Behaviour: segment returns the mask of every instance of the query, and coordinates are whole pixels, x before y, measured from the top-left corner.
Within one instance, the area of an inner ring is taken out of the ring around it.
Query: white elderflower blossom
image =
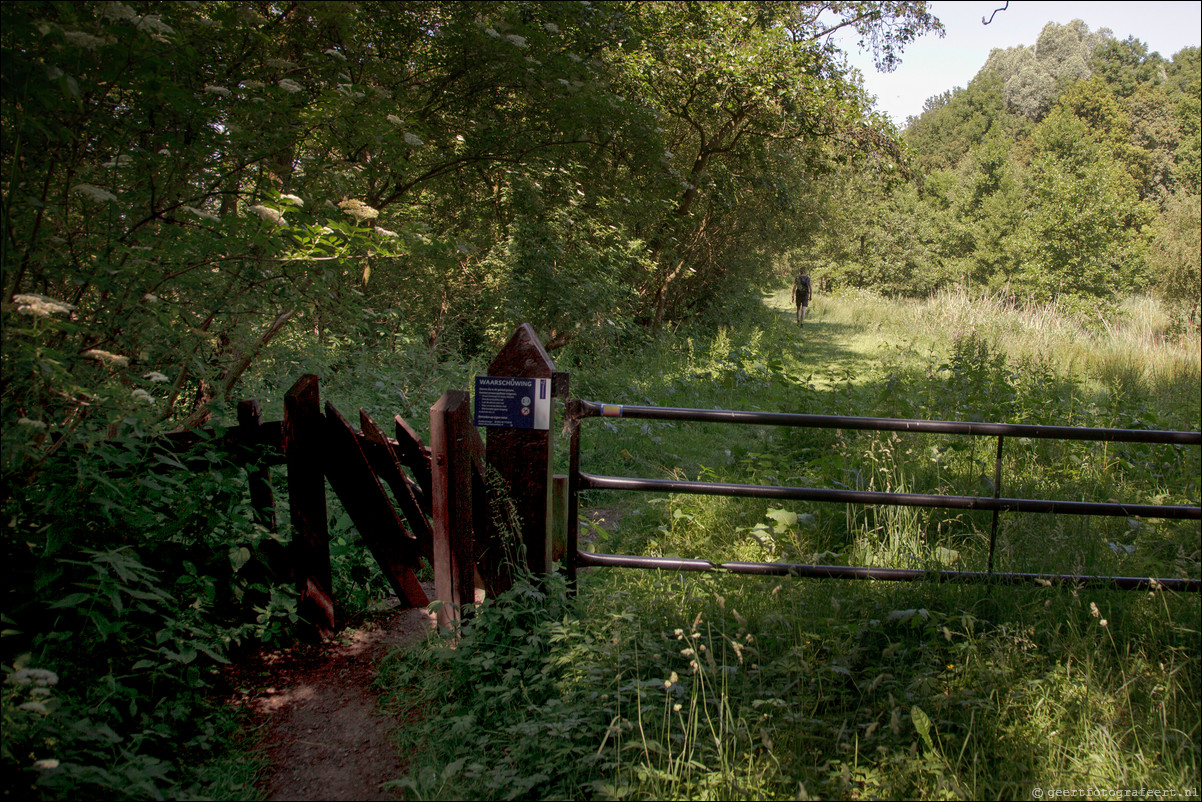
[[[345,55],[333,48],[329,48],[323,52],[344,62],[348,61]]]
[[[30,712],[35,712],[43,714],[49,713],[45,705],[39,702],[30,701],[19,705],[18,709]]]
[[[254,205],[249,208],[249,211],[262,219],[275,225],[284,225],[286,222],[281,212],[266,206],[260,205]]]
[[[413,147],[419,147],[424,144],[423,140],[415,134],[411,132],[406,132],[404,135],[404,141],[409,145]]]
[[[371,207],[362,201],[355,199],[349,199],[337,204],[340,209],[360,222],[378,217],[379,211]]]
[[[299,197],[293,194],[282,194],[280,197],[281,199],[299,207],[304,207],[304,201]]]
[[[131,392],[131,397],[137,400],[153,404],[155,401],[154,397],[145,390],[140,388],[136,388]]]
[[[107,5],[104,15],[113,20],[133,20],[138,16],[132,8],[120,2],[114,2]]]
[[[169,381],[169,377],[162,373],[157,371],[151,371],[143,375],[143,377],[154,383],[163,383]]]
[[[528,47],[526,39],[516,34],[508,34],[505,38],[517,47],[522,48]]]
[[[151,293],[144,293],[143,300],[150,304],[159,303],[159,297]]]
[[[496,38],[500,38],[500,34],[496,30],[491,27],[485,28],[485,33],[491,37]]]
[[[221,218],[217,215],[191,206],[182,206],[183,209],[200,218],[219,223]]]
[[[403,125],[403,120],[395,114],[390,114],[386,116],[386,120],[390,123],[394,125],[399,126]]]
[[[280,80],[278,84],[280,87],[291,93],[297,93],[303,91],[303,87],[298,83],[290,79],[285,78]]]
[[[546,31],[553,34],[557,34],[561,31],[558,25],[552,22],[546,22],[543,26]]]
[[[127,367],[129,363],[128,357],[115,354],[99,349],[90,349],[83,352],[83,356],[94,360],[101,363],[106,363],[116,367]]]
[[[96,37],[81,31],[65,31],[63,34],[66,41],[73,46],[89,49],[93,49],[97,46],[105,43],[104,38]]]
[[[382,236],[390,238],[395,238],[399,236],[397,232],[377,226],[374,229],[376,233]]]
[[[49,758],[35,761],[32,767],[35,770],[41,772],[47,772],[59,768],[60,762],[58,759]]]
[[[117,196],[109,191],[90,184],[83,183],[73,186],[71,191],[83,195],[96,202],[102,202],[117,201]]]
[[[45,296],[36,294],[21,294],[13,296],[13,301],[17,306],[17,311],[21,314],[45,317],[62,313],[70,313],[75,307],[70,304]]]
[[[48,427],[44,421],[30,419],[26,417],[22,417],[18,419],[17,424],[25,427],[43,430]]]
[[[208,94],[212,94],[224,97],[228,97],[232,94],[229,89],[221,86],[210,84],[206,84],[204,87],[204,92]]]
[[[568,52],[567,55],[569,59],[576,63],[582,63],[583,59],[578,55],[572,52]]]
[[[59,681],[57,674],[47,669],[23,668],[6,677],[6,682],[10,684],[25,686],[33,684],[42,687],[57,685]]]
[[[138,20],[135,17],[135,27],[141,30],[146,30],[153,34],[164,35],[170,35],[175,33],[174,29],[165,23],[156,15],[147,15]]]

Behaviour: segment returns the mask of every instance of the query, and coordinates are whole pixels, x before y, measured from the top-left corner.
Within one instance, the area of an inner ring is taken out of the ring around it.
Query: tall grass
[[[948,586],[594,570],[582,574],[574,600],[559,581],[526,586],[487,606],[455,638],[392,659],[388,668],[396,705],[414,718],[406,739],[416,752],[404,785],[413,795],[554,798],[1031,798],[1033,790],[1168,788],[1197,797],[1202,711],[1202,613],[1197,596],[1042,587]],[[577,370],[572,387],[583,396],[618,403],[1199,429],[1197,334],[1173,333],[1146,299],[1130,303],[1114,320],[1095,323],[998,299],[951,293],[926,303],[899,303],[869,296],[817,297],[804,331],[792,324],[785,293],[767,297],[762,315],[715,334],[696,332],[651,341],[622,361]],[[595,548],[632,553],[749,560],[982,568],[990,537],[987,514],[593,491],[582,502],[607,520],[585,534]],[[983,495],[992,479],[993,440],[615,420],[589,422],[581,458],[586,470],[629,475]],[[1201,558],[1197,522],[1005,515],[999,533],[998,568],[1198,577]],[[1006,494],[1198,504],[1199,450],[1039,442],[1010,444],[1004,468]]]

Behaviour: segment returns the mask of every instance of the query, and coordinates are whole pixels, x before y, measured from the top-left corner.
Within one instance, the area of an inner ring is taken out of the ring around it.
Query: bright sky
[[[992,49],[1034,44],[1047,21],[1063,24],[1081,18],[1092,31],[1108,27],[1119,40],[1133,36],[1168,59],[1184,47],[1202,45],[1202,2],[1045,2],[1037,0],[1011,0],[1007,10],[997,12],[987,27],[980,21],[1007,4],[1004,0],[936,0],[930,4],[932,11],[945,25],[945,38],[930,33],[905,48],[901,65],[892,73],[877,73],[870,54],[860,54],[853,39],[840,41],[852,64],[863,72],[867,92],[877,96],[877,109],[888,114],[900,128],[908,116],[920,114],[925,99],[951,89],[966,86],[983,65]]]

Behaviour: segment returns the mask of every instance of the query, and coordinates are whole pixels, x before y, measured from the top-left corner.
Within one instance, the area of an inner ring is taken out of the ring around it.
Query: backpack
[[[810,301],[811,295],[811,281],[809,275],[800,275],[797,280],[794,294],[795,298],[795,302],[806,304]]]

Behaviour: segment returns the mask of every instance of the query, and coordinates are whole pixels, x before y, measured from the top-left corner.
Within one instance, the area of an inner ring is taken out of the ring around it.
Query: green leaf
[[[932,724],[928,715],[919,707],[916,705],[911,708],[911,717],[917,732],[922,739],[928,750],[935,751],[931,735],[931,728]]]

